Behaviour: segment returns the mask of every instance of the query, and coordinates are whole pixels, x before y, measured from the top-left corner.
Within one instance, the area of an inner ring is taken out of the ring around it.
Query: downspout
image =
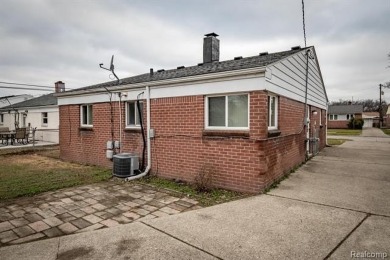
[[[118,105],[119,111],[119,153],[122,153],[122,118],[121,101],[121,94],[119,91],[118,95],[119,97]]]
[[[309,48],[306,52],[306,67],[305,86],[305,95],[304,114],[304,121],[303,123],[305,131],[305,140],[306,140],[304,144],[305,145],[305,149],[306,159],[308,158],[308,152],[307,148],[308,146],[307,142],[309,142],[309,139],[307,139],[307,130],[308,126],[307,125],[308,121],[307,114],[307,104],[308,86],[308,73],[309,63],[308,65],[309,59],[309,54],[310,50]],[[310,136],[310,133],[309,134]]]
[[[141,173],[135,176],[128,177],[124,180],[126,181],[130,181],[136,179],[141,178],[147,175],[151,168],[151,150],[150,131],[150,121],[151,123],[150,117],[151,119],[150,112],[150,88],[151,87],[147,86],[146,87],[147,98],[146,96],[147,104],[147,166],[144,172]]]

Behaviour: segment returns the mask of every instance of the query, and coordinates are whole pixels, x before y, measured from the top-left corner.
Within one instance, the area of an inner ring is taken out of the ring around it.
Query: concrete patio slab
[[[53,260],[57,259],[58,245],[58,239],[48,239],[50,240],[45,240],[24,244],[5,247],[0,248],[0,255],[2,259],[13,260],[29,259],[30,260]]]
[[[388,258],[390,253],[390,218],[377,216],[370,216],[357,229],[332,255],[330,259],[345,259],[352,258],[358,254],[360,255],[370,253],[370,255],[377,254],[377,257],[366,257],[363,259],[381,259]]]
[[[286,258],[293,259],[322,259],[363,219],[366,215],[361,213],[312,204],[264,195],[263,195],[202,209],[195,211],[153,220],[145,221],[145,223],[188,243],[205,250],[223,259],[282,259]]]
[[[40,241],[33,242],[28,244],[4,247],[0,249],[0,254],[2,259],[13,260],[28,259],[51,260],[58,259],[56,260],[99,259],[217,259],[209,254],[177,240],[171,237],[141,223],[132,223],[132,224],[114,227],[109,229],[104,229],[92,232],[82,233]]]

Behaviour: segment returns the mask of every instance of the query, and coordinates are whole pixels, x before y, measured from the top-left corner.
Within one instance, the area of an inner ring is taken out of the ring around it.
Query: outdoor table
[[[15,138],[16,134],[16,131],[11,131],[7,132],[1,132],[1,135],[6,137],[7,141],[7,145],[8,145],[8,141],[10,138],[11,142],[11,145],[15,144],[14,143]]]

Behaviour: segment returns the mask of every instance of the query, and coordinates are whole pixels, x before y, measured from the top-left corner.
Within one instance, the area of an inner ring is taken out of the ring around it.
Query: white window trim
[[[48,116],[49,115],[48,112],[42,112],[41,112],[41,126],[46,127],[48,126],[48,121],[49,123]],[[42,115],[45,113],[46,113],[46,115],[47,123],[44,123],[44,118],[46,118]]]
[[[83,124],[83,107],[86,106],[87,106],[87,114],[88,112],[88,106],[92,106],[92,104],[82,104],[84,105],[80,105],[80,126],[83,127],[88,128],[92,128],[93,126],[93,124]],[[88,113],[87,116],[87,121],[89,121],[88,118]],[[92,114],[93,112],[93,107],[92,109]]]
[[[209,95],[205,96],[205,100],[204,104],[205,104],[204,110],[205,114],[204,119],[205,117],[205,129],[208,130],[249,130],[250,128],[250,97],[249,93],[245,92],[246,93],[239,93],[225,94]],[[248,126],[246,127],[230,127],[226,126],[222,127],[210,126],[208,125],[209,121],[209,110],[208,112],[209,98],[212,97],[225,97],[225,123],[228,122],[228,104],[227,100],[226,100],[228,96],[237,96],[240,95],[247,95],[248,97]]]
[[[275,95],[269,94],[268,97],[274,97],[275,97],[275,126],[269,126],[270,125],[271,117],[270,119],[271,104],[272,103],[268,102],[268,108],[267,110],[268,116],[267,115],[268,121],[267,126],[268,126],[268,130],[277,130],[278,128],[278,120],[279,112],[278,114],[279,106],[278,108],[279,102],[278,102],[279,100],[277,95]],[[268,100],[268,98],[267,97],[267,102]]]
[[[128,107],[129,103],[134,103],[135,107],[138,107],[136,106],[137,100],[129,100],[131,101],[126,101],[125,104],[125,129],[140,129],[141,127],[141,125],[139,124],[132,125],[128,123]],[[140,100],[140,103],[142,103],[144,102]],[[137,112],[139,111],[134,110]]]

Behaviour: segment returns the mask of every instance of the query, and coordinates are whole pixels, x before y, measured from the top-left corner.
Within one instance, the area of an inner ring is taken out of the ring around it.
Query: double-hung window
[[[205,125],[206,129],[224,129],[241,130],[245,130],[249,129],[249,94],[233,94],[235,95],[213,96],[206,97],[205,107],[206,105],[205,121]]]
[[[42,112],[41,114],[41,118],[42,126],[47,126],[48,124],[48,112]],[[24,125],[25,127],[25,123],[24,121]],[[24,118],[25,120],[25,117]]]
[[[137,128],[140,127],[140,118],[136,101],[131,101],[126,103],[126,127],[130,128],[135,127]],[[143,114],[143,103],[141,100],[139,104],[140,106],[141,117]]]
[[[336,114],[330,114],[329,116],[329,120],[338,120],[338,115]]]
[[[269,96],[268,97],[268,130],[274,130],[278,129],[278,97],[276,96],[271,95]]]
[[[81,126],[84,127],[92,127],[93,125],[93,108],[91,104],[87,104],[89,105],[81,105]]]

